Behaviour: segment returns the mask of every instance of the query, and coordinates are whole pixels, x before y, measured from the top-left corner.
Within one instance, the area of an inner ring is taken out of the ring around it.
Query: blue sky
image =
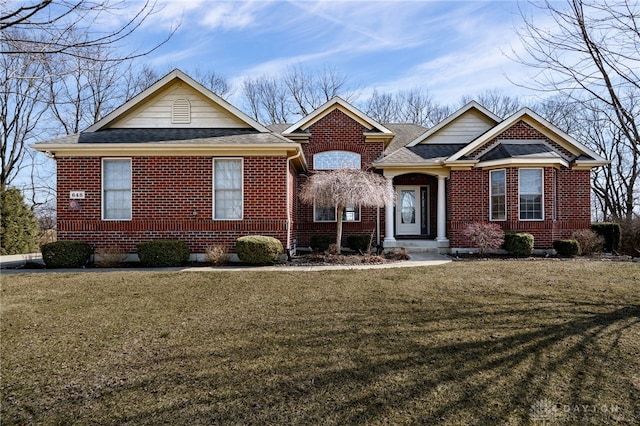
[[[147,21],[137,36],[140,43],[146,45],[162,39],[173,25],[181,21],[180,28],[168,43],[139,62],[165,72],[173,68],[212,70],[226,78],[236,89],[229,100],[239,103],[239,84],[246,76],[279,75],[292,66],[300,66],[312,70],[330,67],[346,74],[363,101],[375,88],[382,93],[417,88],[427,89],[441,104],[457,104],[463,95],[472,96],[485,90],[498,89],[510,94],[527,95],[508,80],[526,82],[529,70],[507,57],[513,49],[520,50],[516,29],[520,26],[522,7],[529,13],[540,13],[526,3],[511,1],[404,1],[248,1],[216,2],[208,0],[158,0],[158,12]],[[135,0],[130,6],[138,8],[141,3]]]

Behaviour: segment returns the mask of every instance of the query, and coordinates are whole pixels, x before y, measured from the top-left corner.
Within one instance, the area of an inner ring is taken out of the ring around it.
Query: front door
[[[396,207],[396,235],[420,235],[421,231],[421,194],[419,186],[396,186],[398,203]]]

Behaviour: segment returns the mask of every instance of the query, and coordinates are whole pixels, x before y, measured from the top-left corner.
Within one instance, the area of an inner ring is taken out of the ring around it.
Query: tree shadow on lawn
[[[170,347],[152,360],[142,357],[112,368],[111,374],[125,376],[129,370],[147,369],[150,373],[104,390],[100,398],[92,402],[98,411],[129,401],[130,409],[112,414],[112,420],[119,424],[185,423],[196,424],[505,424],[531,424],[534,404],[550,401],[547,415],[558,424],[636,424],[640,415],[638,377],[638,342],[627,336],[638,332],[640,306],[599,303],[580,303],[523,297],[521,302],[505,304],[473,304],[468,307],[443,303],[439,309],[425,309],[418,300],[406,300],[392,309],[367,308],[351,311],[314,312],[303,319],[285,315],[272,323],[248,323],[242,339],[227,346],[211,341],[189,348]],[[77,413],[82,400],[65,400],[59,407]]]

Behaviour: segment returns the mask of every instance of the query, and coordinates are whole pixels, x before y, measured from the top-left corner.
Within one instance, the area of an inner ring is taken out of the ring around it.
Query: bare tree
[[[252,115],[256,120],[266,124],[286,123],[289,116],[289,93],[286,86],[278,79],[264,75],[256,78],[247,78],[242,82],[243,93],[248,103]]]
[[[395,198],[395,192],[390,182],[381,175],[359,169],[349,169],[345,168],[326,172],[318,172],[310,176],[303,185],[300,194],[301,202],[323,206],[336,206],[336,249],[339,254],[342,237],[342,216],[347,205],[358,205],[368,207],[382,207],[393,202]]]
[[[612,161],[607,173],[616,178],[603,180],[604,190],[596,192],[606,210],[613,218],[630,220],[638,211],[638,196],[640,177],[640,83],[640,4],[629,0],[604,1],[568,0],[565,7],[548,1],[539,6],[553,19],[552,27],[539,25],[523,13],[524,25],[520,35],[525,47],[525,54],[514,54],[515,58],[523,64],[538,70],[532,83],[523,85],[542,92],[562,95],[577,109],[589,109],[594,115],[607,121],[612,126],[611,131],[596,130],[607,139],[590,143],[592,147]],[[589,122],[583,122],[584,130],[589,128]],[[597,181],[601,176],[601,172],[596,172]],[[617,194],[622,189],[625,194]]]
[[[366,113],[380,123],[392,123],[398,121],[398,105],[396,97],[391,93],[380,93],[375,89],[371,96],[366,103]]]
[[[194,71],[189,73],[194,79],[220,97],[225,98],[231,94],[231,87],[227,79],[212,70],[203,70],[197,67]]]
[[[504,118],[516,112],[523,107],[523,105],[519,97],[509,95],[497,89],[493,89],[491,90],[487,90],[478,94],[474,97],[468,96],[464,96],[461,100],[461,104],[465,104],[472,100],[475,100],[498,116]]]
[[[348,90],[348,79],[346,75],[340,72],[335,68],[326,66],[322,69],[314,72],[299,65],[289,68],[283,78],[283,82],[289,91],[296,109],[291,113],[305,116],[321,105],[336,96],[345,95]],[[345,96],[345,100],[349,100],[349,96]]]
[[[117,102],[115,85],[119,86],[122,68],[128,60],[151,52],[169,39],[175,29],[162,41],[144,50],[123,51],[125,41],[155,10],[155,3],[150,1],[134,7],[133,14],[129,3],[119,0],[42,0],[26,2],[2,2],[0,13],[0,59],[2,78],[2,132],[0,136],[2,164],[0,175],[0,186],[12,182],[23,168],[27,167],[25,153],[28,143],[60,133],[73,133],[107,113]],[[100,24],[108,18],[122,23],[110,30]],[[57,124],[43,120],[49,111]]]
[[[34,0],[30,2],[4,2],[0,14],[0,54],[35,54],[72,56],[91,59],[91,49],[108,46],[120,45],[131,35],[156,11],[156,1],[147,0],[136,9],[131,9],[125,0]],[[132,50],[116,58],[108,58],[114,62],[147,55],[168,41],[177,29],[177,24],[161,42],[143,50]],[[106,19],[123,22],[109,31],[101,31],[96,28],[98,23]]]
[[[288,69],[284,76],[278,77],[265,75],[258,77],[248,77],[243,80],[242,87],[242,92],[251,116],[257,120],[267,124],[286,123],[298,116],[305,116],[335,96],[342,96],[347,102],[354,99],[353,89],[349,85],[347,77],[333,68],[326,67],[316,72],[299,66],[295,66]]]
[[[4,188],[12,182],[20,171],[25,167],[23,154],[27,143],[36,139],[40,122],[48,107],[47,102],[43,102],[46,92],[44,81],[40,76],[44,73],[43,61],[41,55],[0,55],[0,160],[1,164],[0,177],[0,188]],[[24,76],[16,79],[16,75]]]

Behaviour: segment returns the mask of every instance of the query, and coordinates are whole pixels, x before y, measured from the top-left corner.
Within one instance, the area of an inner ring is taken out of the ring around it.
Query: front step
[[[405,248],[408,253],[432,253],[436,254],[447,253],[449,248],[448,241],[439,242],[441,241],[418,239],[397,239],[394,245],[390,247],[385,246],[385,249],[401,248]]]

